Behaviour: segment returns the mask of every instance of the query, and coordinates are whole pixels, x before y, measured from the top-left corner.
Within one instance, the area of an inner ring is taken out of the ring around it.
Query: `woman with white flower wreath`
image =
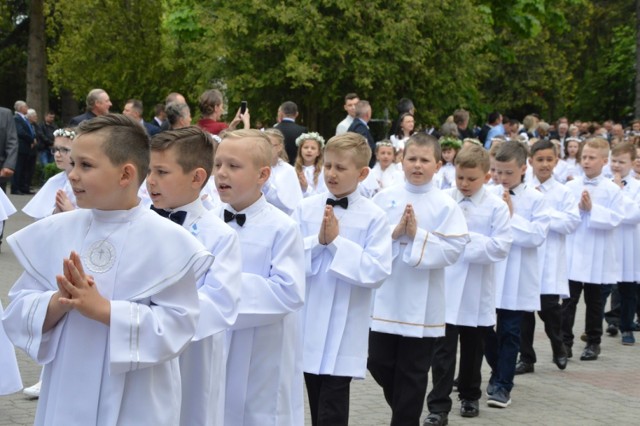
[[[302,133],[295,142],[298,149],[295,164],[295,168],[303,195],[306,197],[325,191],[326,187],[324,183],[323,168],[323,152],[325,140],[318,132]]]
[[[63,171],[48,179],[45,184],[29,202],[23,209],[23,212],[37,220],[41,219],[56,213],[73,210],[76,208],[76,204],[75,197],[68,179],[68,173],[72,170],[70,155],[72,141],[76,136],[74,130],[67,128],[54,130],[54,143],[51,149],[57,167]]]

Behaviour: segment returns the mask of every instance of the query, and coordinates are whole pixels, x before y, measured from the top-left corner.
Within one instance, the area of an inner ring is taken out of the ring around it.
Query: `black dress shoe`
[[[463,417],[477,417],[479,414],[479,400],[469,400],[461,399],[460,415]]]
[[[609,336],[614,337],[618,334],[618,327],[614,324],[609,324],[606,329],[606,332]]]
[[[598,356],[600,353],[600,345],[598,344],[591,344],[586,346],[581,355],[580,360],[585,361],[597,360]]]
[[[448,425],[448,413],[444,412],[440,413],[430,413],[425,419],[422,426],[444,426]]]
[[[534,371],[534,364],[525,362],[521,360],[516,364],[515,371],[515,375],[519,375],[529,373],[533,373]]]
[[[568,357],[566,356],[557,356],[559,357],[554,356],[553,359],[553,361],[557,366],[560,370],[564,370],[566,368],[568,361]]]

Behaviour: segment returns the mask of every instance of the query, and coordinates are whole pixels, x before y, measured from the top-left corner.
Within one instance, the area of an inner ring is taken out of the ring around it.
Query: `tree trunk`
[[[636,119],[640,118],[640,0],[636,0],[636,59],[635,63],[636,67],[635,96],[635,117]]]
[[[46,67],[46,40],[45,35],[44,0],[30,0],[29,20],[29,31],[28,52],[26,86],[26,100],[30,107],[36,110],[41,121],[49,109],[48,100],[48,85]]]

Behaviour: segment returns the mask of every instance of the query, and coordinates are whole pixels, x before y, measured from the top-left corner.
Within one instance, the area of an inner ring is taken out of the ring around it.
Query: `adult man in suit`
[[[108,114],[109,110],[112,105],[108,93],[102,89],[97,88],[91,90],[87,96],[86,101],[86,112],[71,119],[68,126],[74,127],[78,125],[83,121],[91,119],[99,116]]]
[[[37,146],[36,134],[27,116],[28,110],[28,106],[26,102],[19,100],[14,105],[15,114],[14,119],[18,140],[18,153],[15,170],[12,181],[11,190],[12,194],[22,195],[30,193],[30,182],[28,179],[29,167],[29,162],[31,158],[31,151]]]
[[[350,132],[354,132],[360,134],[365,137],[372,151],[372,156],[369,163],[369,167],[373,167],[375,164],[375,150],[376,144],[374,139],[370,132],[368,125],[372,115],[372,110],[369,102],[365,100],[361,100],[356,104],[355,117],[348,130]]]
[[[297,153],[296,139],[303,133],[307,132],[307,128],[299,125],[295,121],[298,115],[298,107],[293,101],[286,101],[278,108],[278,123],[274,127],[281,131],[283,133],[285,140],[285,150],[287,154],[289,163],[294,166]]]
[[[16,165],[18,152],[18,141],[15,121],[13,115],[9,109],[0,107],[0,188],[6,192],[6,182],[13,176]]]
[[[6,182],[13,175],[17,159],[18,145],[17,135],[14,118],[10,110],[6,108],[0,107],[0,188],[6,192]],[[2,237],[4,226],[4,221],[0,223],[0,246],[2,243]]]
[[[143,113],[143,105],[142,101],[135,99],[129,99],[125,104],[123,114],[130,117],[141,124],[145,129],[147,133],[150,137],[160,132],[160,128],[150,123],[144,121],[142,117]]]
[[[348,115],[337,125],[336,130],[336,136],[347,132],[349,127],[353,121],[355,116],[355,107],[359,100],[359,96],[355,93],[350,93],[345,96],[344,108]]]

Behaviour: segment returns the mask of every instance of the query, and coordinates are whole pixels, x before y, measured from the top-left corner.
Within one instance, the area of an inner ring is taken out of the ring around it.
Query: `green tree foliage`
[[[68,88],[77,99],[83,99],[92,88],[101,87],[109,93],[114,105],[113,110],[117,111],[128,98],[140,98],[150,112],[152,105],[166,96],[166,88],[172,86],[162,66],[166,61],[163,54],[161,33],[162,9],[156,0],[127,0],[123,1],[109,0],[58,0],[48,22],[49,32],[60,34],[56,45],[50,49],[49,73],[56,92]]]
[[[176,22],[173,28],[182,29],[183,51],[193,51],[187,40],[202,28],[205,40],[211,40],[208,49],[200,51],[197,76],[191,76],[195,87],[205,89],[212,80],[223,79],[229,88],[229,98],[234,107],[242,98],[250,101],[253,117],[273,121],[278,104],[286,100],[293,100],[302,106],[302,120],[312,128],[318,128],[329,134],[343,114],[342,101],[344,94],[354,91],[373,103],[374,116],[380,116],[385,107],[392,107],[401,96],[410,96],[420,107],[420,118],[424,121],[435,122],[458,106],[478,103],[480,95],[475,84],[486,70],[477,56],[481,48],[492,35],[485,31],[483,16],[478,14],[470,1],[439,0],[426,2],[417,0],[393,1],[330,0],[314,1],[239,0],[232,3],[223,1],[203,2],[190,9],[196,13]],[[170,17],[186,17],[183,11],[175,11]],[[202,43],[198,38],[190,43]]]

